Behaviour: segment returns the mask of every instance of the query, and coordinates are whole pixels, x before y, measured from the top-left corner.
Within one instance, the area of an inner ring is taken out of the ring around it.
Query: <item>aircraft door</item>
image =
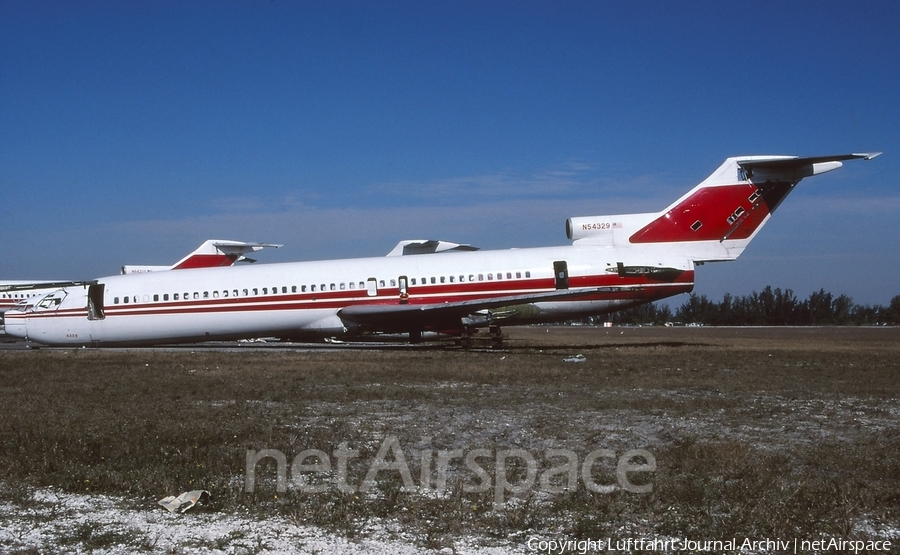
[[[367,279],[366,285],[367,295],[371,297],[377,296],[377,282],[375,277],[371,277]]]
[[[399,290],[399,299],[401,304],[405,304],[408,303],[409,296],[408,289],[408,280],[407,276],[399,276],[398,280]]]
[[[559,290],[569,288],[568,281],[569,279],[566,261],[554,261],[554,269],[555,287]]]
[[[88,302],[87,306],[88,310],[88,320],[101,320],[105,318],[104,307],[104,296],[105,284],[90,284],[88,290]]]

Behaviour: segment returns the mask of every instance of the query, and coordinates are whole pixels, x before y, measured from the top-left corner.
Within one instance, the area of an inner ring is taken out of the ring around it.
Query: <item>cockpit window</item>
[[[60,290],[40,298],[36,298],[28,301],[28,307],[38,311],[49,310],[54,310],[58,308],[67,295],[65,291]]]

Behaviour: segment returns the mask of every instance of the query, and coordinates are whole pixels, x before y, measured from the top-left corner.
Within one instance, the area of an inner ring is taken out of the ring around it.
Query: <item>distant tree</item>
[[[883,315],[883,320],[888,323],[896,325],[900,325],[900,294],[892,298],[887,308],[883,309],[882,313]]]
[[[760,292],[754,292],[749,295],[734,297],[727,292],[720,303],[712,302],[704,295],[691,294],[688,298],[673,314],[668,305],[645,304],[613,314],[613,322],[625,324],[664,324],[672,321],[727,326],[763,325],[771,326],[794,325],[871,325],[881,322],[900,324],[900,295],[893,297],[888,307],[880,306],[856,305],[849,296],[843,294],[836,297],[822,289],[813,293],[805,300],[801,302],[791,289],[783,290],[767,286]]]
[[[851,311],[851,322],[855,325],[872,325],[881,321],[880,315],[884,310],[884,308],[878,305],[874,306],[864,305],[854,305]]]
[[[838,325],[847,325],[852,323],[852,315],[853,303],[851,297],[842,294],[835,298],[832,305],[833,322]]]
[[[673,321],[674,317],[670,307],[667,305],[663,305],[660,307],[656,305],[656,312],[654,322],[657,325],[663,325]]]
[[[692,293],[687,301],[679,307],[675,314],[676,320],[686,323],[698,323],[709,324],[716,320],[718,311],[718,307],[704,295],[697,295]]]
[[[818,291],[811,294],[806,302],[807,321],[805,323],[812,325],[827,325],[834,324],[834,316],[832,311],[833,297],[830,293],[825,292],[823,288]]]

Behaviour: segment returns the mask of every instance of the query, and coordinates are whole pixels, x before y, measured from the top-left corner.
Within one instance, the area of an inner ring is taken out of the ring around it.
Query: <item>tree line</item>
[[[726,293],[720,302],[712,301],[704,295],[691,294],[687,300],[673,312],[668,305],[654,303],[639,306],[612,314],[612,322],[618,324],[653,324],[657,325],[674,324],[697,324],[719,326],[756,326],[883,325],[900,325],[900,295],[893,297],[888,306],[877,305],[873,306],[855,304],[848,295],[835,296],[821,289],[804,300],[798,299],[792,290],[766,286],[762,291],[735,297]]]

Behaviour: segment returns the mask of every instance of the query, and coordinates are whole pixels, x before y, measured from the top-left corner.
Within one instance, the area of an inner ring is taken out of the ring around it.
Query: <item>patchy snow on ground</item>
[[[424,553],[449,554],[498,555],[518,550],[513,544],[493,542],[494,547],[482,547],[476,538],[461,538],[448,547],[429,549],[416,544],[415,539],[396,527],[381,525],[367,527],[358,539],[347,539],[316,527],[297,524],[283,518],[258,519],[240,515],[194,511],[174,515],[161,507],[149,509],[130,508],[125,501],[111,496],[68,494],[49,488],[34,491],[30,500],[20,504],[0,502],[0,552],[89,553],[100,555],[123,555],[138,552],[148,553],[229,555],[256,554],[369,554],[400,555]]]

